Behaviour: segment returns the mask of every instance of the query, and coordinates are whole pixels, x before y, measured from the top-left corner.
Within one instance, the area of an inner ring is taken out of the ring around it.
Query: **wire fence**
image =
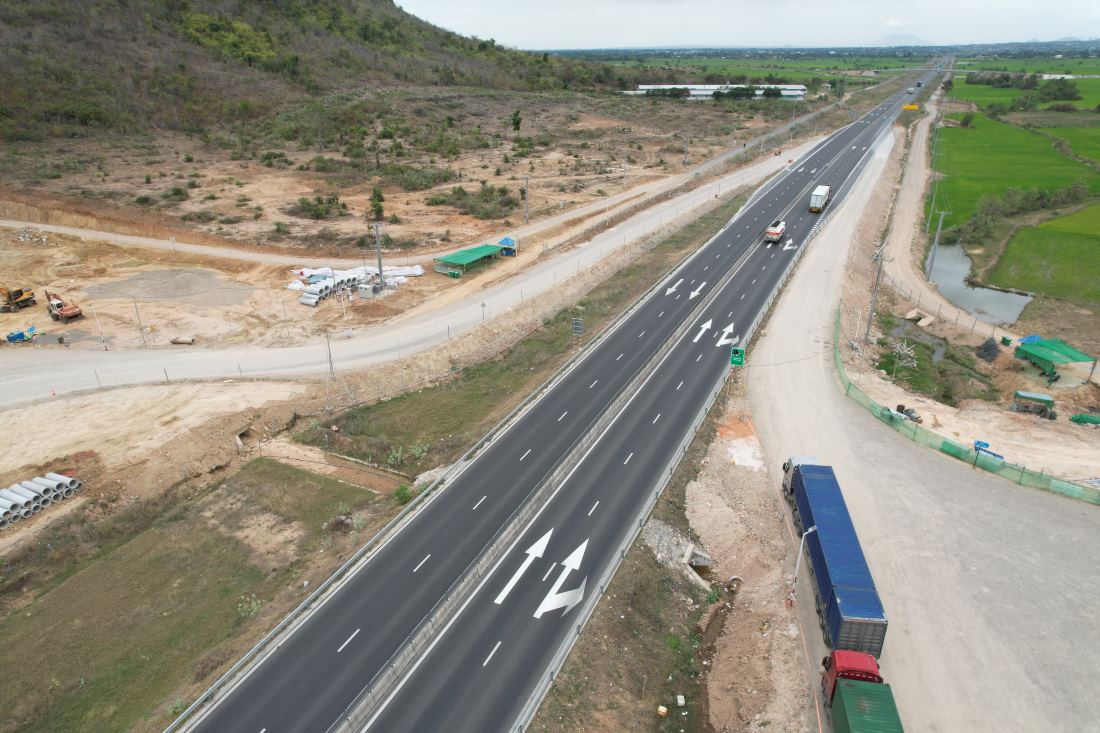
[[[1003,477],[1020,485],[1048,491],[1096,505],[1100,505],[1100,489],[1066,480],[1041,471],[1037,472],[1009,462],[946,438],[925,428],[913,421],[901,417],[893,410],[876,402],[848,377],[840,346],[842,341],[841,310],[838,309],[835,321],[833,344],[833,354],[837,373],[846,396],[865,408],[874,416],[900,434],[917,443],[967,463],[974,467]]]

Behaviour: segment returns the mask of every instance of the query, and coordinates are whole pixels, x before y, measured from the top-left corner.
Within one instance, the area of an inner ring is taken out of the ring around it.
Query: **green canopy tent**
[[[434,270],[453,277],[458,277],[470,267],[480,263],[500,256],[503,247],[496,245],[482,245],[457,251],[434,259]]]
[[[1071,363],[1092,363],[1092,367],[1086,382],[1090,380],[1095,370],[1097,359],[1076,349],[1060,339],[1045,339],[1027,343],[1023,343],[1017,346],[1014,353],[1015,357],[1026,360],[1036,365],[1050,379],[1056,378],[1056,365]]]

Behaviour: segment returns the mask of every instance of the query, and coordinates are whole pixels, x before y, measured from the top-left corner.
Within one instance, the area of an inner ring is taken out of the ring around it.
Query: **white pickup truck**
[[[764,230],[764,242],[776,243],[781,241],[785,235],[786,231],[785,221],[777,220]]]

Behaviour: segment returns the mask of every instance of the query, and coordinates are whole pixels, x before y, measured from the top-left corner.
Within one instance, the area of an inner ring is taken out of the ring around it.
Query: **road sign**
[[[903,109],[906,110],[917,110],[919,109],[919,105],[915,104],[905,104],[907,105],[903,105]]]
[[[744,356],[745,352],[744,348],[732,347],[730,361],[731,366],[744,366]]]
[[[990,449],[990,443],[980,440],[975,440],[974,445],[975,449]]]
[[[584,318],[571,318],[572,326],[572,334],[577,336],[584,335]]]

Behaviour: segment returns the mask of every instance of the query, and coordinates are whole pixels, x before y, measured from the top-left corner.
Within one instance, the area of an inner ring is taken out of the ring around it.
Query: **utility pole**
[[[328,362],[330,370],[330,376],[334,382],[336,379],[334,362],[331,350],[331,346],[328,328],[326,327],[324,331]]]
[[[137,318],[141,343],[143,347],[146,345],[144,334],[143,326],[141,321],[140,314],[136,300],[136,297],[132,296],[132,300]]]
[[[873,259],[877,261],[877,266],[870,305],[869,315],[864,336],[864,342],[870,342],[870,333],[877,302],[877,298],[883,266],[885,242],[876,249]]]
[[[927,278],[932,283],[932,275],[936,253],[938,248],[942,229],[942,225],[945,215],[951,212],[943,211],[939,211],[940,215],[929,258],[927,269]]]
[[[383,291],[385,287],[381,246],[383,232],[383,228],[381,223],[372,224],[372,229],[374,233],[374,237],[377,256],[379,284],[379,294]]]
[[[526,174],[524,180],[524,224],[527,225],[529,221],[529,203],[530,199],[529,178]]]

